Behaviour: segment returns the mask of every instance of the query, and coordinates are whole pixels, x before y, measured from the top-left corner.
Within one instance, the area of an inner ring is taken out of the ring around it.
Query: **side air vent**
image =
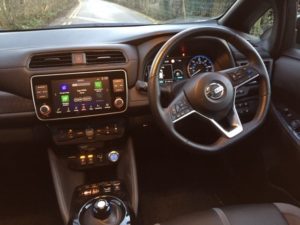
[[[72,54],[70,53],[55,53],[51,54],[46,54],[36,55],[32,57],[29,66],[31,68],[37,68],[52,67],[71,66],[72,64]]]
[[[125,63],[126,61],[126,59],[123,53],[119,51],[89,51],[91,52],[86,52],[86,61],[87,65],[100,64],[104,64],[121,63]]]

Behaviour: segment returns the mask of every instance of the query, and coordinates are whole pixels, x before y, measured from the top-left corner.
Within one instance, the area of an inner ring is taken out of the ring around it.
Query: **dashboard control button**
[[[115,151],[112,151],[108,153],[108,159],[109,161],[114,163],[118,161],[120,156],[119,152]]]
[[[95,195],[100,193],[100,191],[98,187],[93,188],[91,189],[92,193],[92,195]]]
[[[97,154],[97,158],[99,162],[103,162],[103,155],[100,153],[101,154]]]
[[[113,89],[114,93],[123,92],[125,91],[125,83],[124,79],[113,79]]]
[[[94,137],[95,132],[93,128],[88,128],[85,130],[85,134],[88,139],[93,139]]]
[[[48,99],[49,96],[48,85],[44,84],[45,85],[35,85],[36,98],[39,99]]]
[[[87,189],[87,190],[82,191],[81,195],[86,197],[87,196],[88,196],[92,195],[92,190],[91,189]]]
[[[77,137],[75,138],[80,138],[84,137],[85,133],[82,131],[76,131],[75,136]]]
[[[94,155],[93,154],[89,154],[87,157],[87,160],[88,164],[94,164]]]
[[[118,109],[121,109],[124,105],[125,104],[123,99],[119,97],[117,98],[116,98],[114,102],[114,106]]]
[[[119,129],[117,124],[114,124],[113,126],[113,130],[115,134],[118,134],[119,133]]]
[[[80,165],[83,166],[87,164],[86,156],[84,155],[82,155],[79,157],[80,161]]]
[[[68,139],[73,139],[75,137],[74,134],[73,130],[71,129],[70,128],[67,132],[67,135]]]
[[[115,192],[121,191],[121,182],[117,181],[113,182],[112,181],[113,189]]]
[[[112,186],[109,184],[105,185],[103,188],[103,192],[106,193],[111,193],[112,191]]]
[[[50,112],[51,114],[51,109],[49,105],[44,104],[44,105],[41,106],[39,110],[40,110],[40,113],[44,116],[49,116]]]

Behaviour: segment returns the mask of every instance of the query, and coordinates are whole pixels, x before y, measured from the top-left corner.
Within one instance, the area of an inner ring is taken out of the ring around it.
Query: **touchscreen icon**
[[[94,84],[95,89],[102,89],[103,88],[103,84],[102,81],[95,81]]]
[[[61,84],[60,87],[61,92],[65,92],[68,91],[68,85],[66,84]]]
[[[61,95],[61,102],[64,103],[69,103],[70,99],[69,95]]]

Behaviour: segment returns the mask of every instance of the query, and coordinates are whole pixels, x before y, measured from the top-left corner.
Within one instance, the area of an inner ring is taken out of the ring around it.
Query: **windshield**
[[[235,0],[105,0],[15,0],[0,0],[0,30],[7,30],[42,29],[44,28],[66,26],[84,26],[89,24],[96,26],[112,26],[150,24],[181,23],[195,22],[219,16],[221,15],[232,5]]]

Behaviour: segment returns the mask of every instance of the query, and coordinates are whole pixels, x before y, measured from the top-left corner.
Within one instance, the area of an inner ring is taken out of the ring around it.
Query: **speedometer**
[[[214,66],[212,60],[206,56],[202,55],[199,55],[195,56],[189,61],[187,69],[188,71],[189,76],[191,77],[199,73],[208,72],[214,72]]]

